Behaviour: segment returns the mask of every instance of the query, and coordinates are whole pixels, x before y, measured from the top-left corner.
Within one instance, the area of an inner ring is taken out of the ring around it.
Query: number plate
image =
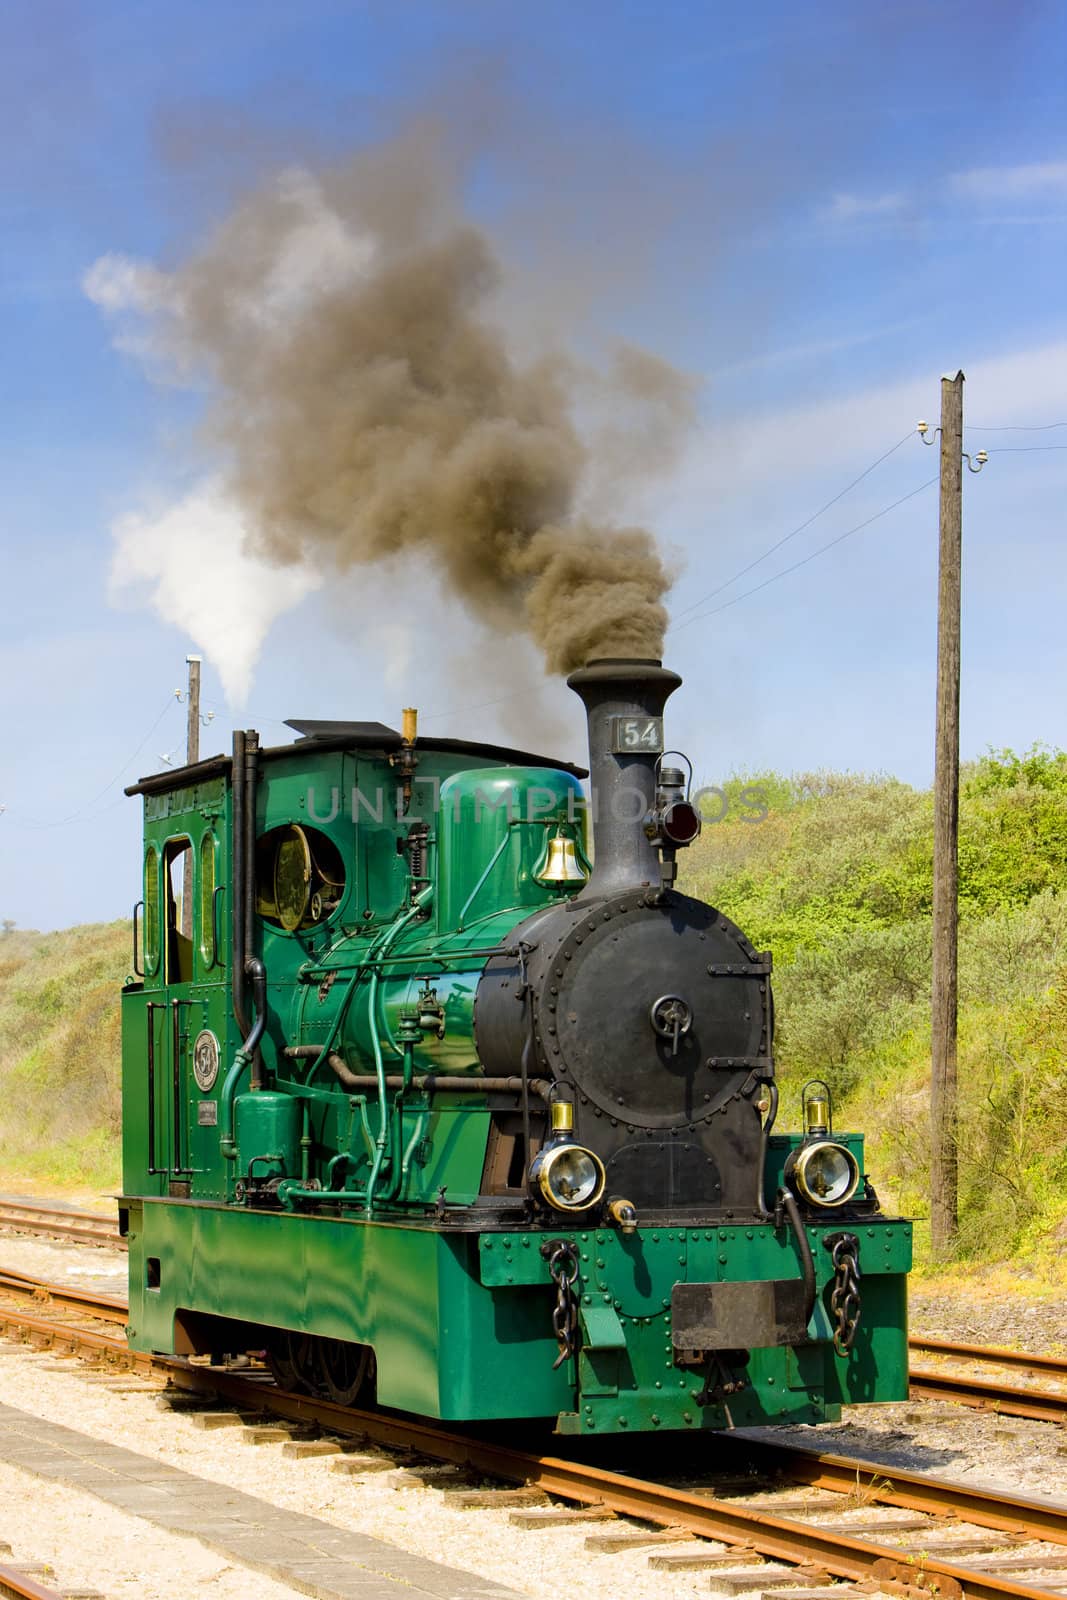
[[[662,719],[658,717],[629,717],[617,716],[612,719],[612,739],[611,748],[614,753],[663,753],[663,732]]]

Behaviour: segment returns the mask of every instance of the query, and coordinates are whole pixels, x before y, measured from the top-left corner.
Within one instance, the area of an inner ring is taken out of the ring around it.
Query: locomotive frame
[[[262,751],[253,732],[237,732],[232,754],[142,780],[127,791],[144,799],[144,890],[135,918],[135,969],[123,991],[124,1192],[119,1214],[130,1245],[130,1341],[136,1348],[189,1354],[266,1350],[281,1381],[444,1420],[548,1418],[565,1434],[836,1420],[843,1402],[906,1399],[909,1223],[885,1216],[863,1174],[862,1136],[832,1134],[820,1099],[802,1135],[776,1135],[769,963],[724,915],[675,891],[674,857],[694,831],[680,774],[664,766],[662,707],[679,680],[656,662],[594,663],[570,679],[589,712],[595,851],[589,851],[581,768],[503,747],[417,737],[414,725],[294,723],[296,743]],[[826,1151],[854,1177],[846,1202],[826,1202],[802,1175]],[[597,1179],[595,1198],[581,1201],[589,1172]]]

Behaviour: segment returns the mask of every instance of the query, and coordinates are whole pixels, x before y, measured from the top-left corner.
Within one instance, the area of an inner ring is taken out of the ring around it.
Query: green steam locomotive
[[[770,963],[720,911],[676,889],[677,856],[701,830],[683,764],[663,741],[663,707],[681,679],[652,660],[594,661],[568,679],[588,710],[590,771],[517,750],[418,734],[411,711],[399,732],[379,723],[293,721],[294,743],[262,750],[255,732],[236,732],[231,754],[147,778],[129,789],[144,805],[143,895],[134,913],[134,971],[123,992],[124,1191],[120,1217],[129,1242],[131,1345],[178,1353],[264,1352],[282,1385],[447,1420],[551,1419],[564,1435],[835,1420],[843,1402],[905,1399],[908,1223],[884,1215],[864,1170],[862,1136],[832,1132],[829,1096],[818,1084],[804,1092],[804,1133],[777,1135]]]

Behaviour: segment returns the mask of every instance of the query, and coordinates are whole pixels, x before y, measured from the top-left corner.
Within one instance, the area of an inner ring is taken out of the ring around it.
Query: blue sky
[[[1060,5],[765,4],[441,3],[67,3],[11,1],[4,10],[0,71],[0,405],[0,521],[4,602],[0,627],[0,915],[37,928],[122,915],[136,896],[139,814],[120,786],[182,748],[184,711],[172,697],[197,640],[112,579],[117,524],[160,512],[204,470],[195,428],[203,395],[153,383],[82,286],[92,263],[114,252],[173,266],[249,185],[286,165],[330,162],[416,114],[438,117],[469,150],[466,206],[498,239],[528,331],[544,313],[583,351],[617,334],[653,349],[700,380],[700,421],[680,464],[634,499],[678,572],[666,659],[685,676],[669,729],[708,781],[734,770],[882,769],[924,783],[931,772],[937,504],[931,487],[780,580],[775,575],[914,490],[936,472],[936,454],[912,436],[840,501],[739,581],[729,581],[938,410],[940,373],[965,369],[968,449],[992,452],[986,471],[965,481],[963,749],[1067,742],[1063,610],[1067,449],[1067,370],[1064,264],[1067,239],[1067,14]],[[401,704],[418,704],[426,731],[533,743],[580,759],[580,717],[523,643],[487,636],[421,572],[370,573],[307,595],[270,628],[245,706],[230,706],[211,661],[205,663],[206,751],[224,747],[235,720],[278,742],[288,715],[397,719]],[[208,594],[213,574],[209,540],[189,556]]]

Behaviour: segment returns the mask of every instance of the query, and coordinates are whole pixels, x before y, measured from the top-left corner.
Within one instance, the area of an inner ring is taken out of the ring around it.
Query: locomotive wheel
[[[373,1350],[368,1346],[331,1339],[319,1341],[320,1368],[328,1395],[337,1404],[347,1406],[353,1405],[362,1392],[369,1391],[373,1383],[375,1367]]]
[[[268,1366],[278,1385],[291,1392],[314,1394],[321,1393],[324,1385],[317,1349],[318,1341],[311,1336],[287,1331],[279,1334],[267,1351]]]

